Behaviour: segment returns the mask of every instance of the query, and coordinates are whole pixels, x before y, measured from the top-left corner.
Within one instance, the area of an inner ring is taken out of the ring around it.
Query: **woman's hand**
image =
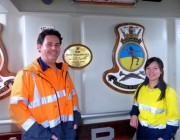
[[[130,126],[131,126],[137,129],[138,127],[138,119],[136,115],[132,115],[134,116],[131,116],[130,122]]]
[[[164,140],[162,138],[158,138],[158,140]]]

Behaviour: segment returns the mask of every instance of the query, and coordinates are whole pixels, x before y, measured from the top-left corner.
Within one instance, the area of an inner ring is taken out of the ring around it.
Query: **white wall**
[[[87,67],[80,69],[76,69],[70,68],[70,72],[79,96],[80,107],[82,114],[91,114],[130,110],[132,103],[132,94],[124,94],[113,90],[106,86],[102,79],[102,76],[104,72],[112,67],[112,53],[115,43],[116,38],[114,30],[114,27],[118,24],[126,22],[133,22],[145,26],[144,41],[148,51],[149,57],[156,56],[160,57],[164,61],[165,67],[165,79],[171,85],[176,88],[178,93],[180,92],[178,85],[180,84],[179,77],[180,76],[178,72],[180,68],[179,61],[180,44],[179,42],[180,20],[173,18],[152,18],[144,16],[139,16],[133,17],[129,16],[123,17],[124,16],[114,15],[80,14],[56,13],[28,13],[26,12],[22,13],[14,10],[9,13],[0,14],[0,21],[4,26],[3,39],[8,55],[9,62],[8,67],[11,72],[16,72],[39,56],[36,47],[36,40],[41,26],[53,26],[62,33],[63,38],[62,51],[61,55],[66,47],[74,43],[81,43],[89,47],[93,55],[93,60]],[[6,98],[0,101],[0,110],[4,112],[0,114],[0,119],[9,119],[8,106],[9,98]],[[106,117],[103,118],[87,119],[83,123],[90,123],[130,118],[127,114],[122,116]],[[1,124],[0,132],[13,131],[17,128],[15,128],[7,125],[3,126]],[[168,34],[174,35],[176,37],[176,44],[174,43],[175,39]],[[172,51],[175,47],[176,51]],[[176,60],[173,64],[172,60]],[[60,57],[59,60],[63,60]],[[179,133],[177,137],[180,137]]]
[[[119,93],[113,90],[106,86],[102,79],[102,76],[105,71],[112,67],[112,53],[114,46],[116,38],[114,30],[115,26],[120,23],[129,22],[139,23],[145,27],[144,40],[150,57],[155,56],[162,58],[165,64],[165,71],[168,72],[167,65],[167,60],[168,56],[167,51],[167,34],[166,19],[141,18],[137,17],[132,18],[124,17],[112,16],[90,15],[82,15],[76,16],[76,26],[80,26],[76,30],[71,28],[75,28],[73,20],[70,15],[40,14],[23,14],[20,21],[21,27],[21,39],[23,42],[22,50],[23,48],[23,59],[22,59],[13,63],[20,63],[24,66],[33,61],[38,56],[38,52],[36,46],[36,40],[41,26],[53,26],[62,33],[63,39],[62,50],[61,48],[62,54],[65,48],[72,43],[80,43],[85,45],[89,47],[92,52],[93,56],[93,60],[87,67],[80,69],[71,69],[71,74],[78,92],[79,96],[80,108],[83,114],[102,113],[116,111],[123,111],[130,110],[132,103],[132,95],[125,94]],[[82,39],[78,42],[72,42],[76,37]],[[85,124],[90,122],[93,120],[86,120]],[[77,30],[78,34],[71,32]],[[112,117],[107,120],[115,120]],[[119,115],[116,119],[120,119]],[[167,80],[167,74],[165,78]],[[97,122],[94,119],[93,122]],[[129,116],[125,117],[128,118]]]
[[[180,19],[176,19],[175,22],[175,57],[176,55],[175,60],[175,62],[173,62],[175,65],[175,67],[174,67],[176,71],[175,77],[177,78],[175,78],[176,82],[176,89],[179,101],[179,110],[180,108],[180,85],[179,87],[180,83],[180,77],[179,79],[180,75],[180,72],[179,74],[180,68],[180,62],[179,64],[180,60]],[[177,136],[177,140],[179,138],[180,140],[180,130],[178,130]]]

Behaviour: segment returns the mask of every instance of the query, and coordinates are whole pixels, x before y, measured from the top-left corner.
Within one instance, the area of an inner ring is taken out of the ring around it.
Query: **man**
[[[76,137],[76,130],[80,124],[81,116],[78,107],[78,98],[71,79],[69,74],[67,70],[69,66],[65,63],[58,63],[56,62],[60,53],[60,47],[62,42],[62,38],[60,33],[53,29],[46,29],[41,32],[38,37],[37,42],[37,48],[40,53],[40,57],[26,67],[19,71],[14,81],[11,93],[10,102],[10,114],[13,120],[22,130],[22,140],[74,140]]]

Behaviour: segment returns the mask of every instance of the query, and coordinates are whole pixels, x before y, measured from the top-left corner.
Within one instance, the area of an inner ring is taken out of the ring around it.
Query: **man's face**
[[[47,35],[44,40],[43,44],[42,45],[38,44],[38,50],[40,51],[41,57],[42,59],[45,63],[50,65],[55,63],[60,53],[60,41],[58,37],[54,35]]]

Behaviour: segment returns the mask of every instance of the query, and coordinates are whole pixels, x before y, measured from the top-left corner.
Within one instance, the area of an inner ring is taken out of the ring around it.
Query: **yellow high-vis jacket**
[[[159,99],[161,92],[160,87],[156,87],[152,89],[148,89],[148,85],[143,85],[139,91],[138,98],[134,99],[134,103],[132,107],[132,109],[130,113],[131,116],[135,115],[138,116],[139,124],[140,122],[141,126],[146,127],[149,129],[157,130],[152,132],[154,132],[158,133],[163,132],[160,130],[164,130],[164,133],[162,137],[164,139],[168,139],[173,137],[179,127],[179,116],[178,103],[178,99],[175,90],[173,89],[169,86],[167,86],[165,96],[166,97],[161,100],[159,100]]]
[[[26,67],[22,70],[18,72],[13,85],[10,98],[10,104],[9,109],[12,120],[21,128],[26,131],[29,131],[32,125],[36,123],[42,125],[44,129],[48,128],[49,129],[54,128],[58,125],[63,122],[71,122],[78,125],[80,124],[80,112],[78,108],[78,98],[73,83],[67,70],[69,66],[65,63],[56,63],[57,68],[56,73],[50,68],[42,62],[41,58],[39,58],[33,62],[33,63]],[[51,133],[47,135],[51,138]]]
[[[138,100],[134,102],[137,103],[140,112],[138,117],[140,122],[143,126],[149,126],[149,127],[162,129],[166,128],[166,124],[168,124],[174,126],[178,126],[179,115],[178,106],[177,96],[175,91],[172,88],[168,87],[167,86],[166,92],[165,99],[158,101],[161,92],[159,88],[149,89],[148,86],[142,86],[138,96]]]

